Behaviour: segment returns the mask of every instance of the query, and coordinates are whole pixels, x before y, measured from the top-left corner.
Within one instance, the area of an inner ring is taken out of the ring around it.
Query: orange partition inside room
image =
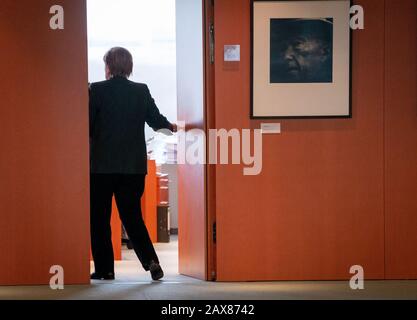
[[[153,243],[157,242],[157,185],[156,164],[155,160],[148,160],[148,173],[146,177],[145,184],[145,190],[142,199],[142,215],[150,237]]]
[[[121,242],[122,236],[122,225],[118,212],[117,206],[115,200],[113,196],[112,205],[111,225],[112,237],[112,242],[114,255],[114,259],[117,260],[122,260],[122,240]]]
[[[145,190],[141,200],[142,215],[150,237],[153,243],[157,242],[157,187],[156,168],[156,164],[154,160],[148,160],[148,173],[145,182]],[[115,200],[113,197],[111,222],[112,236],[112,241],[115,260],[122,260],[121,245],[122,229],[122,225]]]

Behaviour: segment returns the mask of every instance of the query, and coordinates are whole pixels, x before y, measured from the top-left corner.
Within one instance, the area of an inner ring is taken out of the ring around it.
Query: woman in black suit
[[[114,260],[110,226],[112,199],[114,194],[122,222],[133,245],[134,250],[145,270],[150,271],[153,280],[160,280],[163,276],[163,272],[142,217],[140,200],[144,191],[145,177],[147,173],[147,156],[144,130],[145,122],[155,130],[167,129],[175,133],[176,125],[169,122],[159,111],[146,85],[128,80],[133,68],[133,62],[132,55],[124,48],[116,47],[109,50],[104,57],[106,77],[106,81],[90,84],[90,99],[89,103],[90,121],[90,166],[91,206],[90,210],[92,255],[94,260],[95,272],[91,275],[92,279],[110,280],[114,279]]]

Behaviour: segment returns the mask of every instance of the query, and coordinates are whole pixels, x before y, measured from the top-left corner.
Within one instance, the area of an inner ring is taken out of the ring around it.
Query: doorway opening
[[[171,123],[177,123],[177,117],[181,115],[180,102],[200,95],[202,100],[195,104],[195,108],[203,110],[204,66],[203,41],[203,1],[187,0],[120,0],[116,2],[111,0],[87,0],[88,42],[88,77],[89,83],[105,80],[103,56],[112,47],[121,46],[132,52],[134,66],[132,75],[129,80],[147,84],[159,110]],[[199,235],[196,247],[194,235],[198,230],[207,229],[204,205],[196,211],[188,203],[183,210],[178,201],[188,201],[187,197],[179,196],[182,184],[179,179],[187,179],[187,174],[177,166],[177,135],[167,136],[155,132],[146,125],[145,133],[148,155],[148,172],[142,204],[143,217],[165,273],[165,280],[182,281],[186,280],[180,274],[189,275],[203,279],[197,274],[207,274],[207,269],[195,274],[194,269],[207,268],[207,234]],[[115,261],[116,281],[150,281],[150,274],[143,270],[131,246],[118,215],[117,208],[113,200],[112,221],[112,238]],[[177,25],[186,22],[180,18],[186,16],[196,19],[191,33],[188,27]],[[196,183],[204,187],[205,181],[204,170],[196,181],[195,169],[189,184]],[[196,74],[196,80],[184,76],[184,70],[187,75],[190,70]],[[204,188],[198,189],[198,198],[205,199]],[[190,88],[187,84],[190,80],[198,85]],[[178,37],[188,41],[179,43],[176,36],[179,31]],[[200,218],[189,217],[191,212]],[[190,55],[196,59],[190,60]]]

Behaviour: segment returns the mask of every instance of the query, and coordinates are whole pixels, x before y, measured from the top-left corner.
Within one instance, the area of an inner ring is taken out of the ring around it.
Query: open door
[[[204,0],[176,0],[177,54],[177,89],[178,111],[178,121],[185,121],[186,130],[197,129],[206,130],[205,87],[205,56],[204,45],[205,37],[204,4]],[[206,178],[206,166],[202,164],[195,165],[185,164],[178,164],[178,207],[179,211],[178,222],[179,233],[178,237],[179,243],[179,273],[204,280],[208,279],[208,240],[209,235],[207,219]]]

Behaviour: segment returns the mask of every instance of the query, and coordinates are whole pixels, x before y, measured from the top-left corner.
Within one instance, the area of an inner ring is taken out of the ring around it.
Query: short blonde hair
[[[104,56],[104,61],[108,68],[112,76],[119,76],[128,77],[132,74],[133,66],[133,59],[131,53],[127,49],[120,47],[112,47]]]

